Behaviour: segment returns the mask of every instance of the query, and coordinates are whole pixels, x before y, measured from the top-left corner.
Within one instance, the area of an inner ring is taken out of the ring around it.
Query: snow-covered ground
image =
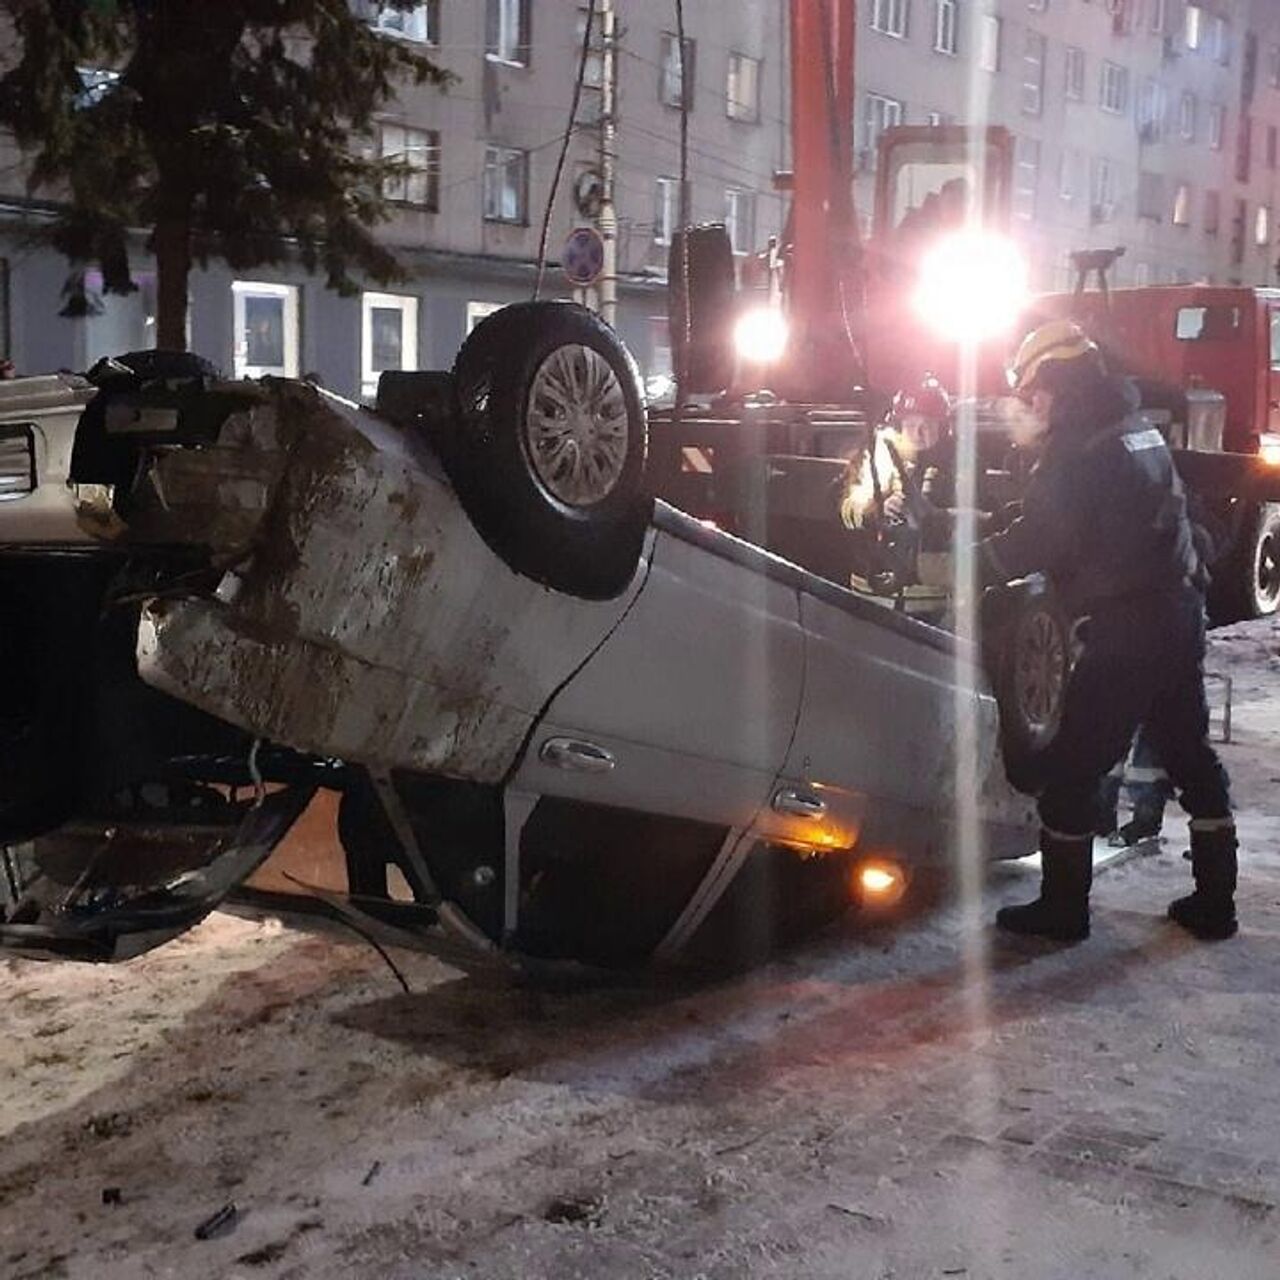
[[[1163,851],[1107,870],[1095,885],[1095,936],[1074,949],[1002,943],[985,924],[996,906],[1034,888],[1026,868],[995,868],[976,915],[951,904],[890,931],[848,925],[760,971],[704,985],[548,990],[398,952],[413,994],[402,995],[378,958],[348,936],[220,913],[183,940],[119,969],[1,961],[7,997],[0,1006],[0,1277],[224,1277],[716,1278],[769,1277],[1266,1278],[1280,1275],[1280,833],[1280,627],[1262,622],[1216,634],[1210,666],[1234,679],[1234,742],[1223,750],[1236,783],[1244,845],[1239,939],[1202,946],[1163,922],[1164,905],[1189,883],[1181,824],[1171,813]],[[197,1241],[194,1228],[228,1202],[238,1213],[223,1233]]]

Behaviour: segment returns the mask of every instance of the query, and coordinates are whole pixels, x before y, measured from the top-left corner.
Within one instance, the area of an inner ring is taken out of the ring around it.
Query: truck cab
[[[1101,343],[1119,366],[1140,379],[1185,391],[1204,388],[1222,394],[1226,409],[1221,447],[1225,452],[1271,455],[1280,463],[1280,290],[1190,285],[1116,289],[1107,294],[1054,295],[1040,300],[1036,307],[1047,315],[1072,314]]]

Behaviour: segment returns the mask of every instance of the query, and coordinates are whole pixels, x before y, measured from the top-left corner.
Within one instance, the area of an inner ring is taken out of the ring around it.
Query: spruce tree
[[[346,0],[0,0],[0,31],[9,26],[17,36],[0,76],[0,127],[10,130],[29,160],[29,190],[55,199],[61,211],[50,231],[54,244],[75,266],[99,265],[106,292],[130,292],[130,232],[143,231],[157,266],[157,346],[184,349],[189,272],[217,256],[239,271],[295,257],[341,293],[355,292],[358,275],[385,284],[404,277],[396,258],[371,233],[387,215],[382,183],[404,166],[375,156],[370,141],[376,113],[404,82],[444,84],[448,77],[412,44],[378,34]],[[357,1],[363,11],[413,8],[412,0]]]

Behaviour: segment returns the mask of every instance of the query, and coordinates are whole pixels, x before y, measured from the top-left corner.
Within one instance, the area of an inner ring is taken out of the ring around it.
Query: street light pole
[[[600,0],[602,43],[601,67],[602,115],[600,133],[601,198],[598,225],[603,245],[603,266],[599,287],[600,314],[607,323],[616,327],[617,294],[617,218],[615,202],[616,160],[616,82],[617,22],[614,0]]]

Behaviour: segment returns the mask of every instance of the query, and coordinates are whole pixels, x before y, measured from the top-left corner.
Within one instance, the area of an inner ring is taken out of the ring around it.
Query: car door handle
[[[538,756],[544,763],[560,769],[590,773],[606,773],[616,768],[616,759],[611,752],[589,741],[566,738],[552,738],[543,743]]]
[[[784,788],[776,792],[772,801],[772,808],[777,812],[790,815],[813,818],[820,817],[826,813],[827,805],[823,799],[812,791]]]

